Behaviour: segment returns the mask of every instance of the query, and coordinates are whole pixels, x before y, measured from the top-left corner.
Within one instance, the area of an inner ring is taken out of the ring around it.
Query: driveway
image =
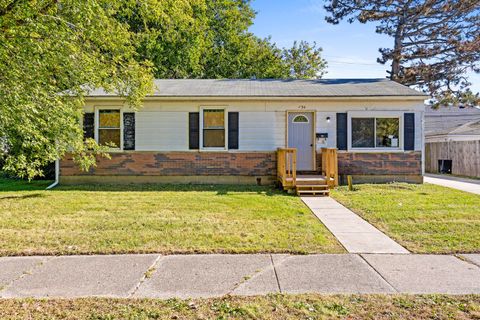
[[[480,195],[480,180],[469,179],[452,176],[443,175],[425,174],[424,178],[424,182],[438,185],[455,189],[472,193]]]

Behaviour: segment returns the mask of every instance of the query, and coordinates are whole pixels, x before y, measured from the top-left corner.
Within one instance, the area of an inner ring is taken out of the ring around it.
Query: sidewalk
[[[227,294],[238,295],[261,295],[269,293],[430,293],[461,294],[480,293],[480,254],[456,256],[442,255],[345,254],[293,255],[271,254],[241,255],[176,255],[164,256],[152,254],[148,255],[64,256],[52,257],[0,257],[0,298],[30,297],[57,297],[68,298],[92,296],[131,298],[149,297],[156,298],[185,298],[222,296]]]
[[[308,206],[313,213],[329,230],[344,247],[349,253],[385,253],[398,254],[402,253],[406,254],[410,252],[383,233],[365,220],[330,197],[302,197],[302,201]]]
[[[476,180],[452,176],[442,175],[426,174],[424,177],[424,182],[460,190],[480,195],[480,180]]]

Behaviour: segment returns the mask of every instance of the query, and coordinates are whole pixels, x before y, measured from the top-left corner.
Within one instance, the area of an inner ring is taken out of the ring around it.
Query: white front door
[[[314,112],[288,112],[288,148],[297,148],[297,170],[303,171],[308,171],[315,170],[314,161],[313,119],[314,119]]]

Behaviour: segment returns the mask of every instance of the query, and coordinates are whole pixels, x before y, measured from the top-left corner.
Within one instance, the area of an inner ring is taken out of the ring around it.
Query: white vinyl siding
[[[141,151],[183,151],[188,150],[188,112],[149,112],[141,111],[136,113],[135,125],[136,135],[136,150]]]
[[[316,112],[315,125],[315,133],[329,133],[326,146],[331,148],[336,147],[336,114],[342,112],[375,117],[385,113],[394,113],[403,119],[404,112],[415,112],[415,150],[422,151],[422,113],[424,109],[423,103],[407,101],[295,101],[282,100],[262,101],[230,101],[226,100],[218,101],[158,101],[146,99],[145,105],[135,113],[135,122],[136,132],[135,137],[136,151],[186,151],[190,152],[189,147],[189,112],[201,112],[201,107],[208,106],[215,108],[225,108],[227,112],[239,112],[239,149],[229,151],[234,152],[274,151],[280,147],[285,147],[286,139],[286,112],[307,110]],[[135,112],[117,101],[108,101],[100,102],[93,99],[89,99],[85,108],[87,112],[98,112],[97,110],[120,105],[122,112]],[[316,144],[318,150],[326,145]],[[98,128],[98,118],[94,127]],[[399,138],[403,141],[403,131]],[[326,118],[330,116],[330,123]]]
[[[273,151],[280,147],[285,147],[285,138],[286,112],[243,112],[239,111],[239,150],[244,151]]]
[[[317,143],[316,146],[318,151],[319,150],[326,147],[329,148],[336,148],[336,113],[332,112],[316,112],[316,133],[328,133],[328,136],[326,145]],[[330,119],[329,123],[327,120],[328,116]]]
[[[422,130],[423,112],[415,112],[415,148],[414,146],[415,151],[422,151],[423,147]]]

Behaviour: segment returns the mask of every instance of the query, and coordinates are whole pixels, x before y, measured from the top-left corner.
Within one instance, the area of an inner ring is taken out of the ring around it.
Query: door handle
[[[310,147],[313,147],[313,144],[310,144]]]

